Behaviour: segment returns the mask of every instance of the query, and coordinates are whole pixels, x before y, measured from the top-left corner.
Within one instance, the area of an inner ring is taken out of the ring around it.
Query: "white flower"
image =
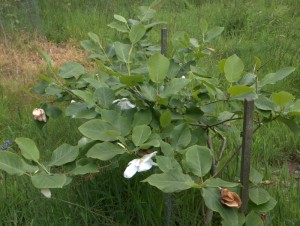
[[[127,98],[123,98],[121,99],[117,99],[112,102],[113,104],[117,103],[117,104],[121,109],[122,110],[126,110],[131,109],[136,107],[135,105],[130,102]]]
[[[153,163],[152,157],[156,155],[157,153],[157,151],[144,155],[143,157],[139,159],[135,159],[129,162],[128,165],[123,174],[125,178],[130,178],[136,174],[136,172],[141,172],[146,171],[152,168],[152,166],[157,166],[157,165],[154,161]]]
[[[41,193],[47,198],[51,198],[51,193],[50,189],[46,188],[42,189],[41,188]]]
[[[32,113],[34,121],[35,120],[42,121],[46,122],[47,120],[46,115],[44,109],[40,108],[35,108]]]

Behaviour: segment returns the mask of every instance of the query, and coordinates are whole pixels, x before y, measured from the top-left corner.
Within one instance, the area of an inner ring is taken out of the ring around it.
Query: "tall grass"
[[[122,178],[122,170],[127,162],[125,158],[118,166],[104,167],[101,173],[75,179],[71,185],[61,190],[53,190],[53,199],[45,199],[38,190],[32,187],[28,178],[11,177],[2,172],[0,179],[0,217],[2,225],[166,225],[167,217],[166,197],[155,188],[139,182],[147,175],[142,174],[129,181]],[[202,18],[206,19],[210,26],[225,26],[224,34],[210,46],[216,49],[215,59],[221,59],[235,53],[243,59],[249,70],[254,56],[259,57],[265,65],[259,73],[259,77],[285,66],[298,66],[300,57],[298,40],[300,35],[300,2],[296,0],[253,1],[247,0],[240,1],[210,0],[172,0],[164,1],[156,7],[158,12],[157,19],[166,21],[170,36],[177,31],[186,30],[192,37],[201,38],[201,34],[198,21]],[[299,207],[300,190],[299,181],[288,170],[288,161],[291,156],[299,159],[300,141],[299,135],[295,136],[288,128],[277,122],[264,126],[255,134],[252,155],[252,166],[265,175],[264,179],[274,182],[266,187],[278,202],[275,210],[268,214],[267,225],[299,225],[300,214]],[[104,40],[115,39],[119,36],[106,25],[113,20],[113,14],[119,14],[128,18],[133,16],[138,6],[150,4],[150,0],[121,1],[95,0],[83,1],[79,0],[59,1],[38,0],[40,17],[44,32],[48,40],[59,43],[70,42],[78,44],[80,40],[85,39],[87,32],[92,31],[100,36]],[[31,119],[31,110],[39,105],[39,101],[31,99],[17,91],[12,91],[0,86],[0,143],[20,136],[29,137],[35,140],[40,150],[46,155],[64,142],[75,145],[80,135],[77,129],[79,122],[64,118],[51,121],[40,131]],[[201,204],[199,191],[190,191],[172,195],[172,206],[171,225],[201,225]],[[2,39],[4,32],[11,41],[18,37],[19,29],[31,31],[28,13],[20,2],[4,0],[0,5],[0,21],[4,25],[0,32]],[[292,76],[271,89],[281,88],[293,93],[296,97],[300,98],[299,83],[299,68]],[[239,158],[236,158],[226,170],[224,177],[239,178]],[[236,136],[237,132],[229,140],[227,154],[231,154],[240,141]],[[159,43],[159,28],[156,35],[153,41]]]

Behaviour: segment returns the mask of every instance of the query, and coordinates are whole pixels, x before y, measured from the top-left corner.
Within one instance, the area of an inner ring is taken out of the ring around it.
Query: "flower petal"
[[[150,159],[147,161],[141,161],[141,162],[138,168],[138,172],[141,172],[146,171],[152,168],[153,164],[152,165],[153,161],[154,160]]]
[[[47,198],[51,198],[51,193],[50,189],[46,188],[42,189],[41,188],[41,193]]]
[[[130,178],[138,171],[139,161],[141,160],[137,159],[135,159],[131,161],[128,164],[128,165],[123,174],[124,177],[129,179]]]

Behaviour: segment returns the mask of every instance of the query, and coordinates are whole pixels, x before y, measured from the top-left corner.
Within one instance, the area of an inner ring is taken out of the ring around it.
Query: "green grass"
[[[53,189],[53,198],[49,200],[43,197],[39,191],[32,187],[28,178],[11,177],[2,172],[0,179],[0,217],[2,225],[165,225],[167,212],[165,204],[166,196],[153,187],[139,182],[147,176],[143,174],[128,181],[121,176],[126,163],[125,159],[118,168],[107,169],[91,178],[86,177],[76,178],[70,186],[60,190]],[[170,37],[177,31],[187,31],[191,37],[201,38],[199,20],[204,17],[211,26],[225,26],[223,36],[210,45],[217,50],[214,58],[221,59],[236,53],[245,61],[246,68],[250,70],[253,56],[259,57],[265,65],[259,73],[259,77],[286,66],[298,66],[300,57],[299,37],[300,33],[300,2],[296,0],[241,1],[209,0],[197,1],[199,0],[181,1],[164,1],[156,7],[158,11],[157,19],[166,21]],[[277,122],[269,125],[265,125],[255,134],[252,155],[252,166],[264,174],[266,180],[271,180],[275,183],[266,187],[278,202],[276,208],[268,214],[267,225],[299,225],[300,214],[300,190],[299,181],[289,174],[287,162],[291,156],[299,158],[300,142],[299,135],[295,135],[286,127]],[[110,29],[107,24],[113,21],[113,14],[119,14],[131,18],[139,5],[148,5],[151,1],[120,1],[97,0],[83,1],[79,0],[57,1],[38,0],[41,27],[48,40],[59,43],[70,42],[77,44],[91,31],[98,34],[104,42],[110,39],[116,39],[121,36]],[[31,118],[31,111],[40,103],[17,93],[9,93],[0,86],[0,142],[21,136],[33,138],[42,152],[47,155],[58,146],[65,142],[75,145],[80,135],[77,129],[79,122],[64,118],[49,121],[43,130],[39,130]],[[0,19],[5,29],[0,28],[0,38],[6,34],[9,41],[17,40],[20,30],[31,32],[31,22],[22,2],[4,0],[0,5]],[[171,225],[199,225],[201,218],[200,194],[194,190],[172,195],[173,201]],[[299,67],[291,76],[269,90],[279,88],[293,93],[296,97],[300,98],[299,83]],[[225,177],[234,178],[239,177],[239,161],[237,157],[227,169]],[[229,138],[227,154],[232,153],[240,141],[234,136]],[[159,27],[152,40],[159,43]]]

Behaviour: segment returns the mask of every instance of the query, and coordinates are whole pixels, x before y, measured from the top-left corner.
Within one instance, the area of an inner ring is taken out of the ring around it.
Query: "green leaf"
[[[141,93],[144,97],[146,100],[154,102],[155,101],[157,96],[155,88],[151,86],[145,85],[141,86],[140,85]]]
[[[295,134],[297,134],[299,132],[299,128],[297,123],[295,119],[284,118],[282,117],[278,117],[277,120],[283,123]]]
[[[236,55],[235,54],[226,59],[224,66],[224,71],[227,81],[231,83],[236,82],[241,78],[241,75],[244,69],[244,64],[242,60]]]
[[[87,122],[83,124],[78,128],[81,133],[85,136],[89,138],[94,140],[107,141],[113,141],[118,139],[117,137],[121,134],[116,128],[109,123],[104,121],[100,119],[92,119],[94,120],[87,121]]]
[[[282,80],[283,79],[293,72],[296,69],[293,67],[289,67],[281,69],[280,70],[274,73],[267,74],[259,83],[259,86],[262,87],[269,84],[274,84],[278,81]]]
[[[94,96],[93,98],[93,93],[90,92],[86,90],[87,91],[77,90],[72,90],[72,93],[77,96],[81,99],[86,103],[91,106],[94,106],[95,105]]]
[[[130,33],[129,31],[129,36],[131,43],[135,44],[136,43],[141,40],[144,35],[145,35],[146,31],[146,29],[144,25],[140,23],[139,24],[133,25],[131,28]]]
[[[293,95],[289,93],[284,91],[281,91],[277,93],[272,93],[271,98],[275,104],[276,104],[282,108],[289,104],[293,99],[294,101],[294,97]]]
[[[125,149],[117,145],[113,144],[109,142],[102,142],[104,143],[99,143],[94,145],[87,153],[86,156],[92,158],[98,159],[104,161],[110,160],[111,159],[116,156],[116,155],[125,153]]]
[[[152,81],[156,83],[162,83],[163,81],[166,77],[168,72],[169,66],[170,63],[168,58],[159,53],[157,53],[153,55],[148,59],[147,64],[149,74],[151,81]]]
[[[179,78],[173,78],[172,80],[167,83],[165,88],[164,89],[160,94],[160,95],[162,98],[166,98],[178,93],[180,91],[188,84],[189,84],[190,80],[189,79]]]
[[[215,27],[211,29],[206,33],[205,42],[209,42],[211,41],[218,36],[224,31],[224,27]]]
[[[62,113],[62,111],[59,107],[48,104],[47,105],[47,106],[45,110],[47,116],[48,116],[54,119],[60,117]]]
[[[268,212],[272,210],[273,210],[277,203],[277,201],[272,197],[270,197],[270,200],[265,203],[261,204],[262,205],[257,205],[252,202],[249,202],[249,209],[259,212]]]
[[[169,157],[175,156],[174,155],[174,151],[171,145],[170,144],[163,141],[160,141],[161,151],[163,152],[164,156]]]
[[[186,147],[190,142],[191,140],[191,132],[187,124],[184,123],[179,125],[175,126],[170,136],[171,140],[171,144],[173,147],[182,148]]]
[[[127,20],[122,16],[115,14],[114,17],[115,19],[123,23],[127,24]]]
[[[149,125],[151,123],[152,119],[152,112],[149,110],[143,110],[136,112],[134,115],[133,121],[132,124],[133,127],[140,125]]]
[[[132,136],[132,140],[136,147],[142,144],[146,141],[147,141],[151,134],[151,128],[149,126],[143,125],[138,125],[140,126],[135,126],[133,129]]]
[[[207,179],[203,184],[205,187],[217,187],[215,188],[224,187],[226,188],[231,187],[235,187],[240,185],[240,183],[237,183],[225,181],[219,178],[211,178]]]
[[[206,20],[202,18],[201,17],[199,24],[202,35],[205,36],[203,35],[207,32],[208,28],[208,24]]]
[[[52,166],[60,166],[73,161],[76,159],[79,154],[79,148],[76,146],[72,146],[68,144],[63,144],[53,151],[50,163],[47,165]]]
[[[192,173],[200,177],[202,177],[206,175],[210,170],[212,165],[212,157],[210,151],[207,147],[203,146],[194,145],[186,149],[186,163],[188,164],[188,168],[192,171]]]
[[[65,184],[67,180],[67,179],[66,175],[60,174],[49,175],[47,174],[40,173],[32,176],[31,175],[31,180],[33,184],[36,188],[41,188],[39,189],[46,188],[62,188]]]
[[[141,21],[141,22],[150,20],[151,19],[155,16],[156,12],[155,10],[150,8],[151,7],[144,6],[140,6],[139,9],[138,17]]]
[[[164,192],[168,193],[177,192],[188,189],[196,185],[190,176],[179,172],[177,171],[168,171],[168,172],[161,174],[154,174],[150,176],[141,182],[147,182],[151,185],[156,187]]]
[[[298,99],[293,103],[291,104],[288,110],[288,114],[291,115],[300,115],[300,99]]]
[[[32,140],[28,138],[20,137],[15,140],[15,141],[18,145],[21,151],[21,153],[26,159],[36,161],[34,162],[38,162],[39,158],[39,151],[36,145],[33,140]]]
[[[94,93],[94,98],[97,103],[104,108],[109,109],[112,104],[115,98],[115,94],[113,90],[107,87],[101,87],[97,89],[96,89]]]
[[[108,27],[115,29],[120,32],[125,33],[129,32],[129,31],[128,27],[124,24],[121,24],[117,22],[113,22],[109,24],[106,26],[110,26]]]
[[[259,215],[253,211],[251,211],[246,217],[246,226],[264,226],[264,224]]]
[[[201,189],[202,193],[202,196],[207,207],[212,210],[219,213],[224,220],[231,226],[237,226],[238,224],[238,212],[237,208],[230,208],[221,204],[220,199],[220,192],[219,188],[203,188]]]
[[[260,205],[269,201],[271,197],[270,196],[269,194],[265,189],[257,187],[255,187],[250,189],[249,190],[249,196],[250,200],[256,204],[256,205]]]
[[[182,173],[182,170],[180,165],[176,160],[174,157],[160,156],[156,156],[156,161],[158,165],[159,168],[165,173],[169,172],[170,171],[174,171],[174,170],[179,172]]]
[[[131,45],[125,44],[119,42],[115,42],[114,45],[116,53],[117,56],[119,60],[126,63],[131,63],[127,60],[129,59],[129,55],[131,47]]]
[[[27,171],[26,169],[30,167],[32,167],[26,163],[20,156],[14,153],[12,153],[8,151],[1,151],[0,154],[0,169],[5,171],[6,172],[11,175],[19,175],[17,176],[23,175]]]
[[[88,36],[90,37],[93,42],[98,43],[99,43],[99,39],[98,35],[92,32],[88,32]]]
[[[250,175],[249,179],[252,183],[256,184],[260,184],[261,183],[263,179],[263,175],[256,170],[257,169],[251,168],[250,171]]]
[[[278,107],[276,106],[274,102],[265,96],[263,95],[259,95],[257,99],[256,99],[254,103],[255,103],[255,106],[259,109],[269,111],[267,110],[272,111],[276,111]]]
[[[238,96],[242,94],[251,92],[255,91],[255,88],[241,85],[235,85],[237,86],[232,86],[227,90],[230,95],[233,96]]]
[[[42,55],[43,59],[45,60],[49,68],[50,67],[51,69],[52,65],[52,60],[50,56],[44,51],[42,49],[38,48],[38,52]]]
[[[165,111],[160,117],[160,123],[163,128],[167,127],[171,122],[172,120],[172,116],[170,112],[169,111]]]
[[[102,119],[103,120],[109,123],[114,126],[117,130],[121,132],[121,135],[125,137],[126,136],[131,132],[132,125],[131,124],[131,120],[127,117],[122,116],[119,112],[112,110],[107,110],[103,109],[100,113],[101,113]]]
[[[135,86],[139,84],[139,83],[143,83],[144,79],[144,76],[142,75],[132,75],[128,76],[124,76],[120,77],[120,82],[128,86]]]
[[[96,43],[90,40],[84,40],[80,42],[81,46],[87,51],[91,51],[89,52],[94,51],[101,52],[101,49],[98,43]]]
[[[80,75],[84,74],[84,68],[81,64],[69,61],[60,68],[60,72],[59,73],[60,77],[65,78],[63,79],[69,78],[76,77],[74,78],[78,79]]]
[[[89,162],[91,163],[88,163],[84,165],[79,165],[71,171],[70,170],[70,174],[77,175],[83,175],[93,173],[95,173],[99,172],[98,165],[94,164],[96,163]]]

